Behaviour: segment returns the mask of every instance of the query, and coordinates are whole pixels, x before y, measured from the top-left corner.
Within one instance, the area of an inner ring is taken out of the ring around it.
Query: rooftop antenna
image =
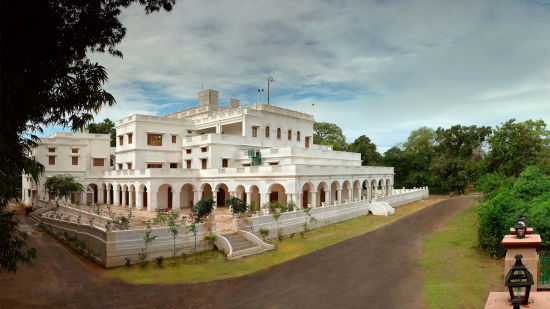
[[[314,116],[314,104],[312,104],[312,109],[311,107],[312,112],[312,116]]]
[[[258,89],[258,105],[260,102],[260,89]]]
[[[267,100],[268,104],[266,105],[270,105],[270,83],[274,82],[274,80],[272,76],[268,73],[267,81],[268,83],[268,91]]]
[[[201,90],[204,90],[203,83],[202,81],[201,84]]]
[[[264,104],[265,103],[264,98],[264,90],[262,87],[261,91],[262,97],[262,104]]]

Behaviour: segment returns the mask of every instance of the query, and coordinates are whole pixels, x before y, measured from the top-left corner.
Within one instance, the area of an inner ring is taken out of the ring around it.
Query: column
[[[316,202],[317,204],[317,191],[312,191],[311,194],[311,200],[310,204],[312,205],[312,208],[316,208],[317,207]]]
[[[342,189],[337,189],[337,204],[342,204]]]
[[[130,190],[129,193],[129,207],[132,207],[135,203],[134,198],[135,200],[134,196],[135,190]]]
[[[217,209],[217,191],[212,191],[212,197],[214,202],[213,207],[213,209]]]
[[[358,201],[361,201],[362,199],[362,189],[360,186],[358,189],[358,198],[357,196]]]
[[[113,190],[114,205],[120,205],[120,196],[119,192],[121,191],[118,190]]]
[[[196,203],[200,200],[202,196],[202,192],[204,191],[200,190],[193,190],[193,202]]]
[[[249,205],[251,204],[251,198],[252,192],[247,192],[246,195],[246,204]]]
[[[237,192],[235,191],[230,191],[229,194],[230,192],[230,197],[237,197]]]
[[[180,191],[174,190],[172,192],[172,209],[179,209],[181,208],[180,201]]]
[[[331,205],[332,202],[331,197],[331,190],[329,186],[329,188],[326,192],[325,190],[325,201],[326,205]]]
[[[152,187],[151,185],[151,190],[148,190],[147,195],[147,211],[155,211],[157,208],[157,192],[153,192]]]
[[[126,193],[127,191],[122,189],[121,194],[122,192],[122,199],[121,204],[123,208],[125,206],[127,201],[126,200]]]
[[[353,188],[352,186],[349,190],[348,197],[349,202],[353,202],[354,201],[353,192]]]
[[[260,202],[263,207],[264,202],[265,204],[266,202],[269,208],[269,205],[270,193],[264,193],[263,196],[264,196],[262,200],[262,196],[260,196]],[[268,207],[265,212],[266,213],[270,212],[269,211]]]
[[[112,189],[107,188],[106,191],[107,189],[107,204],[108,204],[112,205],[113,203],[113,201],[111,199],[111,193]]]
[[[143,192],[142,190],[138,190],[136,196],[137,199],[136,204],[136,209],[141,210],[143,207]]]
[[[98,201],[96,202],[104,204],[105,203],[104,198],[104,189],[102,188],[98,188]]]
[[[303,209],[303,193],[296,193],[296,209]]]
[[[87,205],[87,194],[85,189],[84,192],[81,193],[81,197],[82,203],[80,204],[84,205]]]

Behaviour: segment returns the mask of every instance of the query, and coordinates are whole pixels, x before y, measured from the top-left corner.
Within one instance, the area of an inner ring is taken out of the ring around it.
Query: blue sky
[[[106,117],[116,120],[136,113],[161,115],[197,105],[197,93],[202,87],[220,90],[220,103],[227,105],[231,96],[241,100],[241,106],[256,103],[258,87],[267,89],[266,77],[269,72],[275,79],[271,89],[271,104],[310,113],[314,103],[316,120],[336,123],[342,128],[349,142],[364,133],[373,140],[381,152],[406,139],[411,131],[421,126],[448,127],[455,124],[496,126],[510,118],[550,120],[550,1],[312,1],[259,1],[227,1],[179,1],[170,13],[164,12],[146,16],[140,6],[132,6],[120,17],[127,30],[127,36],[119,46],[125,55],[123,59],[101,54],[91,55],[92,59],[107,67],[109,78],[106,87],[118,101],[116,106],[103,109],[96,117],[97,122]],[[45,128],[44,136],[60,128]]]

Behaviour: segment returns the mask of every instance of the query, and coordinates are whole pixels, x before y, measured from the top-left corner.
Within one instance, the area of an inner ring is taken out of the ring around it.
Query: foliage
[[[153,218],[153,224],[158,227],[165,226],[169,223],[170,217],[169,213],[157,212],[155,216],[155,218]]]
[[[56,175],[51,177],[47,177],[46,181],[44,185],[45,190],[51,193],[60,198],[67,198],[67,199],[71,197],[73,193],[84,192],[82,184],[75,181],[75,177],[70,175]]]
[[[281,241],[283,237],[282,234],[282,230],[279,226],[279,221],[281,214],[282,213],[275,213],[272,215],[276,222],[277,228],[277,236],[279,241]]]
[[[125,257],[125,265],[126,267],[130,267],[131,265],[131,259],[129,257]]]
[[[234,214],[238,214],[245,213],[247,210],[247,206],[245,202],[244,202],[240,199],[236,197],[233,196],[225,200],[226,205],[228,205],[231,209]]]
[[[490,127],[467,126],[455,125],[448,129],[438,128],[436,131],[436,139],[435,156],[430,165],[430,169],[433,181],[439,185],[439,189],[443,191],[453,191],[457,193],[465,190],[466,185],[473,180],[480,167],[479,162],[480,158],[477,154],[482,149],[483,143],[490,133]]]
[[[342,129],[335,124],[323,122],[315,122],[314,125],[313,143],[321,145],[328,145],[333,146],[333,149],[336,150],[343,151],[347,149],[347,144]]]
[[[162,256],[158,256],[160,257],[155,258],[157,265],[157,266],[162,268],[162,267],[164,261],[164,257]]]
[[[173,256],[175,259],[176,253],[177,255],[176,244],[176,239],[179,234],[179,225],[177,224],[179,216],[179,212],[173,211],[168,215],[168,221],[169,231],[173,238]]]
[[[496,128],[488,139],[490,149],[485,159],[486,168],[488,172],[495,172],[499,171],[503,173],[507,176],[518,176],[528,165],[537,165],[538,159],[548,151],[548,147],[550,143],[550,131],[547,130],[545,122],[541,120],[536,121],[530,120],[522,122],[516,123],[515,119],[511,119]]]
[[[208,234],[204,236],[204,238],[209,244],[213,246],[216,240],[217,240],[217,236],[214,234]]]
[[[294,211],[294,210],[296,206],[297,205],[293,202],[295,201],[291,201],[287,203],[287,211],[289,212]]]
[[[192,233],[194,237],[194,253],[197,260],[197,239],[198,229],[196,225],[197,223],[197,221],[193,222],[188,228],[188,229],[191,233],[192,231]]]
[[[368,166],[379,165],[383,162],[383,158],[381,154],[377,152],[377,148],[375,144],[371,142],[370,138],[364,135],[361,135],[352,143],[347,146],[347,151],[361,153],[362,166]]]
[[[26,232],[22,232],[16,228],[19,223],[19,220],[15,218],[15,212],[11,211],[0,211],[0,241],[3,250],[0,251],[0,275],[4,272],[15,272],[17,268],[17,263],[23,262],[27,262],[36,257],[36,248],[25,249],[25,242],[28,236]]]
[[[156,238],[157,240],[157,236],[150,236],[151,232],[149,229],[145,234],[144,239],[143,237],[144,243],[144,248],[141,248],[140,253],[138,253],[138,259],[141,264],[142,262],[142,267],[146,266],[147,262],[147,251],[149,247]]]
[[[195,216],[195,223],[203,222],[202,221],[203,219],[210,214],[213,210],[214,201],[213,198],[203,198],[197,202],[193,207],[193,212]]]
[[[26,132],[41,132],[41,126],[50,125],[70,126],[74,130],[82,128],[103,105],[113,105],[115,101],[113,96],[102,88],[108,77],[105,68],[89,59],[90,54],[107,52],[121,58],[123,53],[115,48],[124,38],[126,31],[118,19],[123,9],[134,3],[144,5],[146,14],[162,10],[170,11],[175,0],[135,0],[73,1],[0,1],[2,16],[0,20],[2,29],[10,29],[2,32],[2,45],[0,79],[1,90],[0,95],[0,144],[0,215],[5,218],[12,217],[4,214],[9,200],[18,199],[21,188],[21,173],[31,176],[36,183],[45,168],[30,156],[38,141],[37,137]],[[26,255],[24,246],[7,247],[16,243],[8,241],[0,243],[0,251],[7,260],[0,263],[8,263],[13,259],[7,254]],[[16,229],[18,224],[2,225],[3,230],[9,227]],[[10,236],[14,231],[6,231]],[[9,267],[15,272],[16,267]]]
[[[269,230],[265,228],[260,228],[259,231],[259,233],[262,237],[265,242],[265,238],[269,235]]]
[[[116,230],[127,230],[129,226],[129,219],[124,216],[119,216],[112,221],[114,226]]]
[[[525,209],[528,225],[540,234],[545,248],[550,248],[550,234],[548,217],[544,217],[550,212],[550,180],[548,176],[542,173],[538,167],[530,166],[525,169],[515,181],[511,178],[503,178],[499,180],[498,177],[503,175],[503,172],[489,174],[484,177],[481,185],[484,195],[483,201],[478,208],[478,236],[479,246],[485,251],[494,256],[501,256],[505,252],[500,243],[505,234],[509,234],[509,228],[513,227],[520,211]]]
[[[106,134],[110,134],[110,146],[115,148],[116,144],[116,132],[115,123],[113,123],[110,119],[106,118],[102,122],[98,123],[90,123],[86,126],[85,130],[86,130],[90,133]]]
[[[260,211],[260,207],[256,205],[253,203],[252,203],[248,205],[248,212],[251,214],[255,214],[255,213]]]

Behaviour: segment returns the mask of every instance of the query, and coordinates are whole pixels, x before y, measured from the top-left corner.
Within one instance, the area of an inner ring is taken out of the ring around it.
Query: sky
[[[172,11],[145,15],[142,7],[135,5],[123,11],[120,20],[127,29],[127,35],[117,47],[125,54],[122,59],[106,54],[91,54],[91,59],[106,67],[109,77],[105,88],[114,95],[117,103],[114,107],[104,107],[95,118],[96,123],[105,118],[116,120],[135,114],[163,115],[197,105],[197,94],[202,88],[219,90],[220,104],[229,105],[229,97],[240,99],[242,106],[257,103],[257,88],[267,89],[267,74],[273,76],[270,92],[270,104],[313,114],[316,120],[340,125],[349,143],[362,134],[370,137],[382,153],[391,147],[406,140],[411,131],[422,126],[446,128],[456,124],[496,126],[511,118],[521,121],[532,119],[550,120],[550,1],[417,0],[413,1],[322,1],[314,0],[197,1],[177,1]],[[43,135],[62,129],[57,127],[47,127]]]

